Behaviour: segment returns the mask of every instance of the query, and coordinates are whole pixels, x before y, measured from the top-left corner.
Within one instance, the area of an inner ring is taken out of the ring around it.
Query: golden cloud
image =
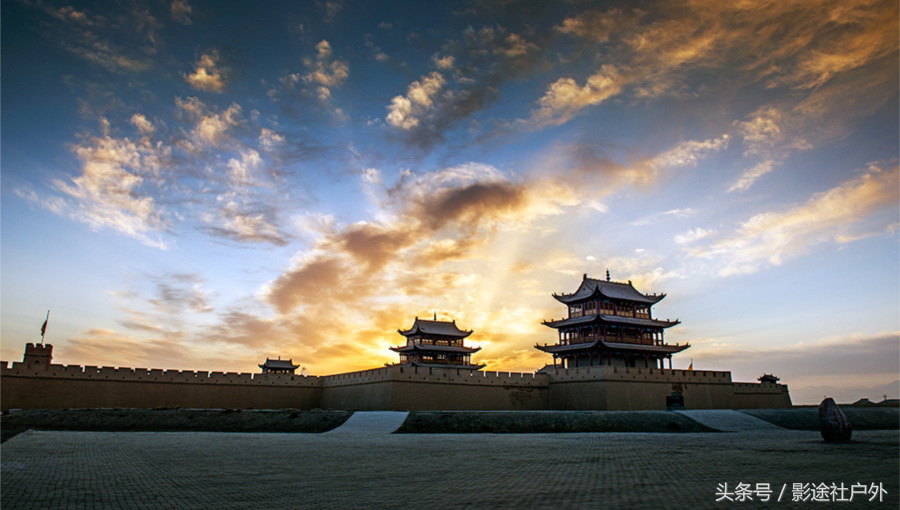
[[[217,51],[213,51],[201,55],[199,59],[194,65],[194,72],[189,74],[184,75],[185,81],[193,87],[197,89],[209,92],[221,93],[226,89],[227,85],[226,73],[228,69],[219,65],[220,58]]]
[[[603,65],[580,86],[573,77],[562,77],[549,86],[532,117],[537,128],[564,123],[585,107],[598,104],[629,89],[639,98],[681,93],[688,85],[691,72],[715,68],[723,78],[733,78],[750,83],[762,81],[769,87],[787,86],[799,90],[815,90],[831,84],[836,78],[896,56],[900,42],[897,23],[898,7],[897,2],[865,0],[847,2],[830,0],[798,0],[778,2],[722,2],[715,0],[663,2],[653,14],[636,10],[588,10],[563,21],[556,29],[592,45],[603,44]],[[895,66],[880,66],[880,73],[896,74]]]
[[[841,243],[867,237],[852,233],[852,227],[863,222],[866,228],[881,230],[897,220],[893,216],[883,221],[888,224],[872,225],[865,220],[881,221],[877,214],[896,207],[900,194],[899,167],[895,165],[885,169],[872,164],[864,173],[829,190],[815,195],[805,203],[780,212],[768,212],[757,214],[741,224],[734,232],[707,245],[688,248],[686,252],[695,257],[721,260],[723,265],[719,272],[721,276],[756,272],[766,263],[778,265],[805,252],[815,245],[828,242]]]

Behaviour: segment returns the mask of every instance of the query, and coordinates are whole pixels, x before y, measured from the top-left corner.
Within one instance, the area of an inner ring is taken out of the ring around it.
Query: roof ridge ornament
[[[606,274],[606,281],[609,282],[611,278],[610,275],[609,269],[607,267]]]

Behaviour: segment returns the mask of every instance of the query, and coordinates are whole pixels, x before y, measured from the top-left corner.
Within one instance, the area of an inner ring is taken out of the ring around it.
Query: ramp
[[[766,431],[783,430],[782,428],[763,420],[754,417],[740,411],[728,410],[688,410],[684,411],[676,411],[708,427],[725,432],[756,431]]]
[[[345,422],[340,426],[330,431],[323,433],[327,435],[379,435],[390,434],[396,430],[402,425],[409,413],[405,412],[379,411],[367,411],[363,412],[356,412]]]

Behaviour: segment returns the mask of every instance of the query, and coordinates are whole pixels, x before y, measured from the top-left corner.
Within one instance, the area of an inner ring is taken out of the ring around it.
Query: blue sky
[[[292,358],[313,375],[376,367],[396,359],[389,350],[416,316],[437,315],[476,331],[470,338],[489,370],[533,371],[551,360],[532,345],[555,341],[555,332],[540,323],[565,313],[550,293],[575,291],[583,274],[632,282],[645,293],[668,293],[654,313],[683,321],[667,333],[667,341],[693,344],[673,365],[732,371],[735,380],[748,381],[772,371],[790,386],[795,402],[814,403],[826,394],[841,399],[898,397],[900,280],[898,240],[898,15],[896,2],[861,1],[731,2],[529,2],[510,0],[458,2],[266,2],[258,5],[180,0],[172,2],[63,2],[27,1],[4,2],[2,21],[2,245],[2,359],[19,360],[25,342],[36,341],[47,309],[52,310],[47,335],[58,363],[252,372],[267,357]]]

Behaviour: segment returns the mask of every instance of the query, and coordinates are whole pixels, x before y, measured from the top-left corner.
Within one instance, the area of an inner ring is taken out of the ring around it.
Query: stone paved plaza
[[[561,509],[846,508],[898,508],[898,433],[894,431],[856,431],[850,444],[825,444],[816,432],[780,430],[697,434],[616,433],[431,435],[378,435],[251,433],[183,433],[25,432],[4,443],[0,449],[2,464],[2,509],[325,509],[386,508]],[[791,502],[792,483],[881,484],[886,491],[881,502],[855,497],[853,503]],[[773,493],[770,501],[717,502],[717,484],[727,483],[731,492],[738,483],[770,483]],[[784,483],[788,485],[781,502],[775,502]]]

